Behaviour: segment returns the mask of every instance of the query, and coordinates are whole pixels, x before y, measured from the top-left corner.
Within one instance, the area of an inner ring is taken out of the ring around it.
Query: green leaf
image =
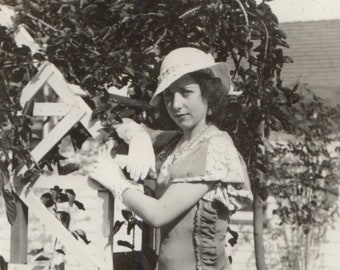
[[[117,243],[119,246],[123,246],[132,249],[130,250],[134,250],[134,245],[126,241],[120,240],[118,240]]]
[[[123,218],[124,216],[125,220],[129,221],[134,216],[132,212],[128,210],[123,210],[121,211]]]
[[[128,223],[127,230],[127,234],[130,235],[131,230],[134,228],[137,223],[136,221],[138,221],[134,218],[131,218]]]
[[[6,211],[7,219],[11,226],[12,225],[13,225],[17,215],[17,208],[16,204],[17,204],[15,195],[14,195],[13,191],[9,191],[6,187],[2,192],[3,192],[3,196],[5,201],[5,205]]]
[[[51,193],[44,193],[40,198],[41,202],[48,208],[54,205],[54,202],[53,202]]]
[[[65,192],[68,198],[69,205],[72,206],[75,200],[76,195],[74,191],[71,189],[66,189]]]
[[[12,70],[10,79],[15,82],[19,82],[23,81],[24,77],[26,73],[26,69],[21,67],[17,68],[15,68]]]
[[[3,195],[5,203],[6,213],[8,222],[12,225],[13,225],[17,215],[16,197],[15,196],[12,189],[11,185],[9,181],[9,173],[7,169],[4,165],[4,164],[0,162],[0,190]]]
[[[79,164],[74,163],[70,163],[64,166],[60,165],[59,164],[58,162],[58,167],[57,165],[59,175],[67,175],[76,171],[79,170],[80,166]]]
[[[73,147],[75,151],[79,150],[82,146],[85,141],[90,137],[90,135],[80,124],[76,124],[69,132],[68,135],[70,136]]]
[[[69,213],[65,211],[57,211],[56,215],[57,217],[66,228],[68,229],[70,224],[71,217]]]
[[[62,191],[59,187],[60,186],[55,185],[57,186],[54,186],[54,188],[50,189],[51,195],[51,197],[54,203],[58,202],[57,201],[57,199],[59,195]]]
[[[78,207],[79,210],[85,210],[85,207],[84,207],[83,203],[80,202],[76,200],[74,200],[74,204]]]
[[[120,229],[124,223],[124,221],[121,221],[117,220],[114,225],[113,230],[113,235],[115,235]]]
[[[22,114],[27,117],[32,117],[33,115],[34,104],[34,100],[33,99],[28,101],[27,101],[22,111]]]
[[[272,38],[274,42],[274,43],[280,46],[282,46],[288,48],[289,48],[289,44],[284,40],[274,37]]]
[[[237,242],[239,235],[236,231],[232,230],[229,226],[227,229],[228,234],[229,232],[232,237],[232,238],[229,239],[228,242],[231,246],[235,246],[233,245],[237,244]]]
[[[83,230],[79,229],[78,229],[74,231],[86,244],[89,244],[91,241],[88,240],[86,234]]]
[[[41,248],[39,249],[33,249],[27,253],[30,255],[35,256],[42,252],[44,249],[45,248]]]
[[[37,180],[40,176],[41,175],[40,171],[36,168],[32,168],[28,170],[24,173],[22,180],[22,181],[27,182],[33,182]]]
[[[88,5],[82,9],[82,12],[86,14],[87,15],[88,15],[93,12],[97,9],[97,4],[90,4]]]
[[[65,252],[61,249],[56,249],[55,251],[58,253],[65,255]]]
[[[292,58],[288,56],[284,56],[283,58],[283,62],[286,63],[294,63],[294,62],[293,58]]]
[[[280,29],[276,29],[274,33],[277,37],[281,39],[285,39],[287,38],[287,34],[282,30]]]
[[[9,173],[7,168],[3,162],[0,162],[0,189],[2,192],[5,186],[9,181]]]
[[[38,256],[35,260],[36,261],[48,261],[51,259],[49,257],[42,255]]]
[[[75,237],[74,238],[78,240],[78,235],[73,231],[71,231],[71,235]]]
[[[69,198],[67,194],[61,192],[61,194],[60,192],[57,196],[57,198],[56,202],[59,203],[69,202]]]
[[[257,4],[255,0],[247,0],[248,3],[250,8],[256,8]]]

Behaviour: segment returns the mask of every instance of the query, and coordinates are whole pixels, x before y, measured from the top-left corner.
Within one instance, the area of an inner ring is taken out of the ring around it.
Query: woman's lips
[[[182,118],[186,116],[188,114],[178,114],[174,117],[178,118]]]

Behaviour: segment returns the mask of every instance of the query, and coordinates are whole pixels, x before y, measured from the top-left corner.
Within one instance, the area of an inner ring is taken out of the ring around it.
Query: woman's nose
[[[173,100],[172,105],[173,109],[179,109],[181,108],[183,104],[183,100],[182,96],[178,93],[175,93],[173,96]]]

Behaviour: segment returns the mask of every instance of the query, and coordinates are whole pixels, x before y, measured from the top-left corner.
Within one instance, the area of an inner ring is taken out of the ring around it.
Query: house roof
[[[306,83],[319,95],[326,98],[331,99],[340,103],[340,20],[325,20],[323,21],[293,22],[287,23],[283,23],[279,26],[287,33],[287,41],[290,46],[290,49],[284,49],[284,53],[294,59],[294,63],[285,65],[282,72],[282,78],[285,83],[294,83],[299,82]]]

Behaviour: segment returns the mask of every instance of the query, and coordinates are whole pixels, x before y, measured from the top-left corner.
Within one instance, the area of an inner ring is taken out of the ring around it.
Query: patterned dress
[[[157,156],[158,177],[156,183],[155,194],[158,199],[172,183],[195,182],[214,182],[212,188],[190,209],[168,224],[160,228],[161,237],[158,264],[158,270],[174,270],[183,269],[188,270],[231,269],[225,250],[225,241],[230,215],[244,204],[251,202],[252,194],[250,190],[248,177],[243,160],[237,151],[229,135],[221,131],[211,124],[190,147],[189,147],[178,157],[174,158],[176,146],[179,140],[179,136],[175,136]]]

